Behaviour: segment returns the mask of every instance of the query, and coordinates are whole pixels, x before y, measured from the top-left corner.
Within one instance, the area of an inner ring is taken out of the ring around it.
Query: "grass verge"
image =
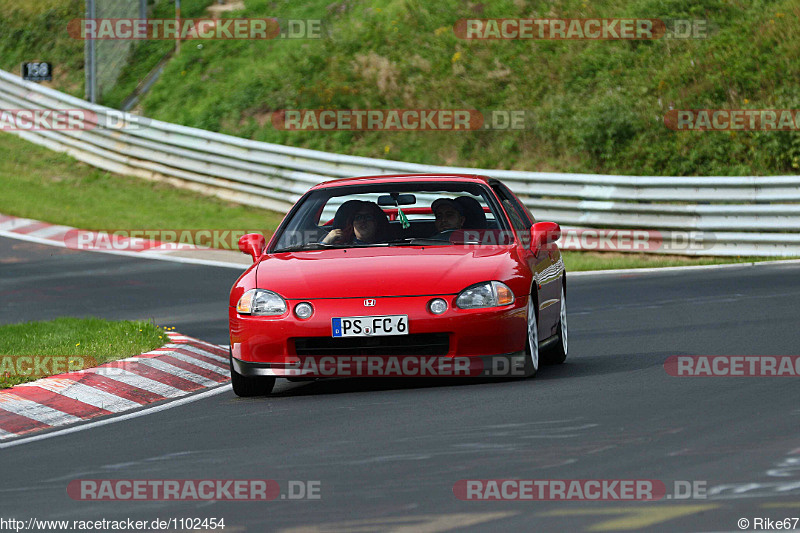
[[[270,235],[282,218],[282,214],[239,205],[189,191],[174,188],[166,184],[112,174],[81,163],[70,157],[23,140],[11,134],[0,133],[0,207],[0,213],[29,218],[86,229],[208,229],[221,230],[234,229],[261,230]]]
[[[113,321],[96,318],[75,318],[63,317],[51,321],[29,322],[0,326],[0,389],[35,380],[45,376],[98,365],[110,361],[133,356],[155,349],[169,342],[165,329],[145,321]]]

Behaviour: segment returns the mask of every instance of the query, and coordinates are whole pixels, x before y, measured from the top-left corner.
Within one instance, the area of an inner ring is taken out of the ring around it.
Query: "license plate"
[[[408,315],[390,315],[388,316],[372,316],[350,317],[332,318],[332,337],[356,337],[373,336],[408,335]]]

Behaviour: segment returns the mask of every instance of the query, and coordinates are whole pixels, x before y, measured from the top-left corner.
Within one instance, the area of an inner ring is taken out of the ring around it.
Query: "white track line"
[[[192,395],[188,397],[176,400],[156,406],[129,413],[116,416],[63,429],[29,437],[23,438],[6,443],[0,442],[0,449],[9,448],[15,446],[56,437],[90,429],[101,426],[152,414],[165,410],[229,391],[231,388],[231,384],[224,384],[209,390]]]

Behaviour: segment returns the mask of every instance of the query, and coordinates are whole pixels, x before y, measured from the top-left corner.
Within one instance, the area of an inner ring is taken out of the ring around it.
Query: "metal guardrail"
[[[18,136],[106,170],[153,180],[161,180],[248,205],[285,211],[312,185],[329,179],[375,174],[444,172],[488,175],[501,179],[522,198],[538,220],[553,220],[565,226],[646,229],[659,233],[665,241],[679,244],[648,251],[692,255],[800,256],[800,202],[800,184],[800,176],[738,177],[652,177],[525,172],[426,165],[330,153],[255,141],[135,116],[139,123],[117,129],[100,126],[78,131],[48,129],[15,131]],[[122,112],[91,104],[78,98],[32,83],[0,70],[0,109],[84,109],[96,113],[101,124],[118,119]]]

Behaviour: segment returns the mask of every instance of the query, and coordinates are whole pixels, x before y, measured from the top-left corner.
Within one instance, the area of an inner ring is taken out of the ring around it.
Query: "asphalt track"
[[[800,296],[800,264],[777,264],[719,269],[572,278],[569,282],[570,357],[565,365],[544,368],[534,380],[478,381],[404,380],[336,380],[308,383],[279,382],[273,397],[239,400],[230,390],[153,414],[0,450],[0,517],[78,520],[206,517],[225,518],[226,532],[290,531],[448,531],[739,531],[737,519],[760,517],[800,517],[800,391],[797,378],[669,377],[662,364],[669,355],[797,355],[800,342],[797,301]],[[0,324],[65,315],[153,319],[186,334],[217,343],[226,343],[226,297],[237,270],[78,252],[0,238]],[[289,480],[320,481],[320,500],[250,502],[82,502],[69,499],[65,486],[74,479],[257,479],[276,479],[285,494]],[[669,493],[675,480],[705,483],[709,498],[650,502],[589,501],[585,502],[543,501],[474,502],[455,499],[452,488],[459,479],[653,479],[665,481]]]

